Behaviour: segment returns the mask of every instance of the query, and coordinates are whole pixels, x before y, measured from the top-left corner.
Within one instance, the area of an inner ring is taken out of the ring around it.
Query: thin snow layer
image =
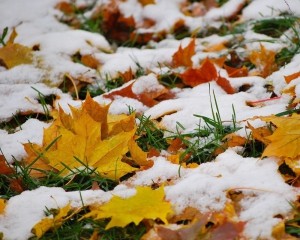
[[[42,106],[38,101],[39,99],[39,95],[38,91],[46,95],[55,94],[59,95],[62,91],[56,88],[51,88],[43,84],[1,84],[1,78],[0,80],[0,94],[1,98],[0,103],[0,122],[6,121],[13,117],[14,114],[29,112],[35,112],[44,113],[44,110]],[[51,110],[51,106],[47,105],[47,109]]]
[[[4,239],[11,240],[26,240],[34,235],[30,232],[35,224],[39,222],[41,219],[46,217],[44,211],[53,208],[55,209],[64,207],[71,201],[71,207],[78,208],[82,206],[82,201],[87,204],[97,203],[102,204],[108,201],[112,197],[112,193],[106,193],[100,190],[96,191],[88,190],[90,191],[74,192],[66,192],[61,188],[55,188],[41,187],[31,191],[25,191],[19,195],[11,198],[6,206],[4,214],[0,215],[0,230],[4,235]],[[135,190],[130,192],[133,196]],[[49,218],[53,218],[52,214]]]
[[[271,16],[275,17],[285,12],[286,13],[290,13],[298,15],[300,15],[300,7],[299,9],[300,0],[253,0],[247,7],[243,9],[242,14],[242,20],[256,19],[260,19],[267,16]]]
[[[43,134],[43,129],[48,127],[50,124],[45,123],[40,121],[36,119],[28,119],[25,123],[21,125],[17,132],[10,134],[4,130],[0,130],[0,143],[1,149],[7,161],[11,163],[16,159],[21,159],[27,155],[22,144],[22,143],[26,143],[30,140],[31,143],[42,144]]]
[[[174,210],[178,213],[182,212],[188,206],[197,208],[202,213],[214,211],[222,211],[227,203],[232,201],[227,196],[227,191],[234,189],[237,191],[241,191],[244,196],[241,202],[241,211],[238,216],[240,221],[247,222],[244,232],[250,239],[256,239],[257,237],[269,239],[274,226],[282,220],[274,217],[279,214],[286,215],[291,211],[288,201],[294,201],[297,197],[297,193],[291,186],[287,185],[277,171],[278,167],[276,158],[267,158],[263,160],[256,158],[243,158],[232,150],[228,150],[224,153],[219,155],[215,162],[201,164],[198,168],[192,169],[179,168],[179,166],[171,163],[162,157],[154,158],[154,167],[138,173],[124,184],[131,186],[141,186],[150,185],[154,182],[160,184],[165,183],[166,198],[173,206]]]

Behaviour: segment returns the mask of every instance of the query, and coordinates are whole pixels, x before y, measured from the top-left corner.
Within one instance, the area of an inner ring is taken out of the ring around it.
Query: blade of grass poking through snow
[[[7,27],[3,29],[2,35],[0,39],[0,43],[4,46],[6,46],[5,42],[4,41],[4,40],[6,36],[8,31],[8,27]]]
[[[39,99],[42,106],[43,110],[45,114],[46,120],[49,120],[50,114],[49,110],[47,106],[47,104],[44,98],[45,97],[46,97],[45,95],[40,92],[40,91],[33,87],[30,87],[38,93]]]

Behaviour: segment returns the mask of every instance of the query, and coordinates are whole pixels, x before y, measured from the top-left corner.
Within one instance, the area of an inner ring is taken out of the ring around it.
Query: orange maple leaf
[[[275,58],[276,52],[275,52],[271,50],[266,50],[264,46],[261,43],[260,46],[260,51],[252,51],[252,52],[249,57],[249,60],[255,65],[259,72],[262,77],[265,78],[273,73],[273,72],[278,70],[278,67],[276,63],[275,62]]]
[[[132,82],[125,87],[121,87],[121,88],[110,92],[110,93],[103,94],[103,97],[108,98],[112,100],[117,96],[119,96],[131,98],[135,99],[141,102],[145,105],[149,107],[151,107],[157,104],[158,102],[154,99],[159,97],[159,96],[168,92],[168,88],[163,87],[159,90],[155,89],[156,90],[147,89],[146,88],[144,92],[137,94],[135,94],[132,89],[134,82]],[[161,83],[160,86],[162,86]]]
[[[195,39],[193,39],[189,44],[188,46],[184,48],[182,48],[181,44],[180,46],[178,50],[178,51],[173,54],[172,59],[173,67],[185,66],[186,67],[192,67],[193,65],[193,63],[191,59],[192,57],[195,53]]]
[[[200,84],[209,82],[215,80],[218,85],[225,91],[229,94],[231,94],[235,93],[235,89],[231,86],[230,82],[225,78],[218,75],[217,71],[214,65],[210,60],[209,58],[206,58],[203,64],[200,68],[195,69],[191,68],[188,68],[183,74],[179,74],[184,84],[194,87]]]
[[[97,69],[100,64],[98,60],[92,56],[90,55],[83,55],[81,58],[81,62],[87,66],[94,69]]]
[[[226,70],[230,78],[231,77],[243,77],[248,76],[248,68],[245,66],[244,66],[241,68],[233,68],[226,65],[224,65],[224,67]]]
[[[181,77],[184,84],[194,87],[200,84],[204,83],[209,82],[216,79],[217,77],[217,71],[213,63],[207,58],[206,59],[201,67],[196,69],[190,68],[189,68],[182,74],[180,74],[180,78]]]
[[[297,72],[293,74],[286,76],[284,76],[286,83],[288,84],[293,80],[299,77],[300,77],[300,71],[298,72]]]

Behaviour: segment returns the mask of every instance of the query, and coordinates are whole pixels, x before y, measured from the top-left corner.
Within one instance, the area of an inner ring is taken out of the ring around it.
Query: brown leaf
[[[68,2],[63,1],[58,3],[55,6],[55,8],[65,13],[66,14],[74,13],[75,11],[75,9],[72,4]]]
[[[171,144],[168,148],[167,151],[171,154],[175,154],[177,153],[179,149],[184,148],[185,148],[185,146],[180,138],[174,138],[176,139],[172,140]]]
[[[26,190],[23,185],[23,181],[20,179],[13,179],[9,178],[10,183],[9,186],[12,190],[20,194],[21,193],[25,190]]]
[[[2,155],[0,155],[0,174],[8,175],[16,173],[15,172],[15,170],[11,167],[10,167],[6,164],[6,160],[4,156]]]
[[[263,142],[266,145],[268,145],[270,142],[271,141],[266,138],[267,137],[273,134],[272,133],[268,127],[263,127],[255,128],[248,122],[247,121],[247,126],[251,129],[253,138],[256,140]]]
[[[211,236],[210,240],[218,240],[222,239],[223,240],[227,240],[240,239],[240,235],[246,223],[244,222],[232,223],[234,222],[225,222],[225,223],[218,227],[214,230],[212,232],[212,238]]]
[[[122,77],[122,81],[125,83],[129,82],[130,80],[134,79],[135,76],[133,72],[132,73],[132,69],[130,66],[129,70],[128,70],[124,72],[123,73],[119,72],[119,76]]]
[[[191,59],[192,57],[195,53],[195,39],[193,39],[186,48],[182,48],[181,44],[177,52],[173,54],[172,59],[173,67],[185,66],[186,67],[192,67],[193,65],[193,63]]]
[[[214,154],[217,155],[222,153],[227,149],[230,147],[243,146],[244,146],[247,141],[247,139],[238,135],[234,133],[229,133],[231,134],[227,134],[222,140],[223,141],[227,140],[228,141],[224,143],[214,151]]]

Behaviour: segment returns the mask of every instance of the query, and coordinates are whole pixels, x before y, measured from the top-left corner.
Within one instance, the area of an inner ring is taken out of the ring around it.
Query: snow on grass
[[[72,29],[58,20],[63,14],[54,7],[60,0],[2,0],[0,4],[0,31],[8,26],[10,35],[13,26],[18,33],[15,42],[31,47],[38,45],[40,50],[34,54],[37,58],[36,65],[20,65],[8,70],[0,67],[0,122],[6,121],[19,112],[44,112],[38,101],[38,93],[31,88],[34,87],[45,95],[54,94],[60,97],[56,102],[69,114],[68,104],[79,107],[81,101],[75,101],[67,94],[56,88],[61,82],[62,76],[66,73],[78,78],[83,74],[98,81],[103,85],[106,76],[115,77],[120,72],[124,72],[131,68],[135,73],[139,64],[151,74],[140,77],[133,86],[133,92],[140,93],[153,87],[158,90],[156,74],[169,70],[159,63],[170,63],[179,46],[185,47],[192,39],[175,40],[171,35],[158,43],[150,42],[147,46],[154,49],[119,47],[114,53],[110,53],[112,48],[104,37],[98,34]],[[262,160],[255,158],[244,158],[230,149],[218,156],[214,162],[204,163],[193,169],[180,168],[181,178],[178,174],[179,166],[171,163],[163,156],[154,158],[154,167],[140,172],[111,191],[81,191],[84,203],[107,202],[113,194],[125,197],[135,194],[134,187],[159,183],[172,182],[169,186],[165,185],[166,197],[178,213],[188,206],[194,207],[203,213],[211,211],[221,211],[229,200],[226,196],[228,189],[240,189],[244,195],[238,216],[240,221],[247,222],[243,233],[250,239],[264,238],[271,239],[272,230],[281,220],[276,215],[286,216],[292,211],[288,201],[294,201],[299,193],[296,189],[286,184],[278,172],[278,159],[268,158]],[[175,95],[174,99],[163,101],[151,108],[134,99],[123,97],[116,97],[110,108],[110,114],[128,113],[128,106],[153,119],[162,118],[159,126],[176,133],[177,121],[185,127],[184,132],[192,132],[201,124],[195,114],[212,118],[211,99],[215,93],[222,121],[231,121],[234,106],[237,121],[242,121],[255,116],[266,116],[285,111],[290,98],[285,94],[279,99],[268,102],[264,106],[250,107],[244,103],[270,97],[264,87],[266,81],[273,81],[275,92],[279,95],[286,88],[296,85],[295,95],[300,98],[299,77],[287,85],[283,77],[299,71],[300,56],[296,55],[289,64],[265,79],[255,76],[236,78],[228,78],[233,87],[237,89],[244,84],[252,85],[249,91],[228,95],[214,82],[206,83],[193,88],[175,88],[171,90]],[[34,236],[29,232],[33,226],[44,217],[44,209],[63,207],[70,201],[75,208],[81,206],[81,199],[78,191],[66,192],[61,188],[41,187],[32,191],[25,191],[9,200],[4,214],[0,215],[0,230],[8,240],[16,239],[21,240]],[[154,26],[147,30],[155,32],[165,30],[169,31],[177,20],[183,19],[191,30],[210,25],[220,25],[222,16],[230,16],[236,7],[246,1],[240,0],[231,0],[218,9],[211,9],[205,16],[192,18],[184,15],[179,9],[184,0],[157,0],[155,4],[150,4],[144,7],[135,0],[120,2],[119,9],[127,17],[133,15],[137,23],[146,18],[155,20]],[[14,133],[9,133],[5,130],[0,130],[0,146],[8,161],[12,163],[13,157],[20,160],[25,154],[22,143],[31,142],[41,144],[43,129],[49,125],[36,119],[29,119]],[[290,12],[289,6],[282,0],[255,0],[242,10],[242,20],[256,19],[268,16],[277,16],[282,12]],[[201,39],[196,39],[197,46],[193,61],[195,67],[208,56],[218,56],[214,53],[204,52],[205,47],[234,39],[232,35],[224,37],[214,35]],[[71,56],[77,53],[92,55],[102,63],[99,72],[71,61]],[[259,42],[250,40],[257,39],[271,40],[270,37],[245,29],[244,38],[250,42],[246,45],[249,51],[259,49]],[[261,43],[268,49],[278,50],[286,45],[270,41]],[[294,14],[299,14],[299,0],[287,1]],[[99,95],[94,99],[100,103],[108,103],[112,101]],[[266,124],[259,120],[251,120],[252,125],[257,127]],[[238,131],[241,136],[247,136],[245,128]],[[227,77],[225,70],[219,70],[222,76]],[[241,122],[239,126],[244,127],[247,123]],[[42,83],[56,87],[50,88]],[[104,2],[100,0],[96,4]]]

